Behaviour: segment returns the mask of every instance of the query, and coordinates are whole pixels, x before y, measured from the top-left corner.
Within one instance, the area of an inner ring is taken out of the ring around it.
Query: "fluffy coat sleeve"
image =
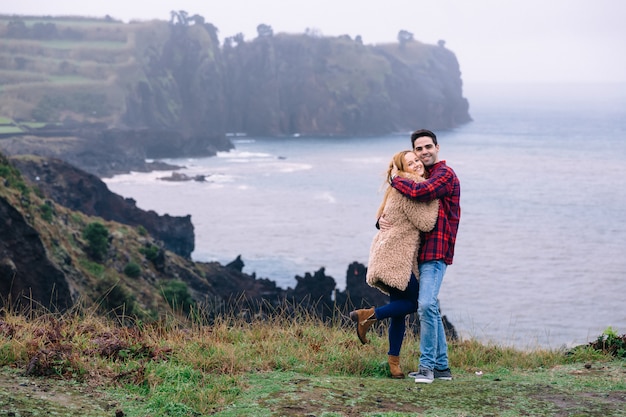
[[[404,197],[394,188],[388,198],[384,210],[385,218],[391,222],[392,227],[386,231],[381,230],[375,235],[370,249],[366,279],[369,286],[376,287],[388,295],[390,287],[404,291],[408,285],[412,271],[418,279],[417,258],[420,245],[420,232],[426,232],[433,229],[437,220],[439,205],[439,201],[420,202]],[[406,175],[406,177],[418,181],[423,181],[424,178]]]

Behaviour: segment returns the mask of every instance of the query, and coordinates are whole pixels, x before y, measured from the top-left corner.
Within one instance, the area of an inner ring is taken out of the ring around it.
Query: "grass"
[[[6,134],[23,133],[23,130],[20,128],[16,126],[4,126],[0,125],[0,134]]]
[[[110,22],[104,19],[86,19],[70,18],[52,19],[22,16],[21,19],[29,29],[38,23],[53,24],[62,39],[26,39],[8,38],[0,44],[0,55],[7,63],[0,73],[0,115],[17,119],[51,123],[71,116],[76,121],[96,121],[110,123],[113,116],[108,112],[98,112],[76,111],[76,107],[61,108],[61,113],[41,111],[42,101],[51,96],[70,96],[77,90],[107,95],[98,99],[100,107],[114,106],[124,100],[127,84],[133,82],[138,65],[135,60],[135,32],[144,26]],[[15,20],[14,16],[0,16],[0,32],[7,30],[8,20]],[[7,131],[3,134],[20,133],[19,131]],[[73,33],[73,37],[66,34]]]
[[[47,41],[39,41],[41,46],[49,48],[70,50],[76,48],[87,48],[96,50],[101,49],[114,49],[112,50],[125,49],[127,45],[126,41],[81,41],[59,40],[51,40]]]
[[[455,379],[426,385],[415,384],[411,379],[391,380],[386,362],[386,329],[384,323],[370,335],[371,343],[363,346],[358,342],[351,323],[338,315],[331,323],[324,323],[304,311],[289,315],[278,309],[273,317],[266,316],[249,318],[223,316],[208,324],[201,311],[192,311],[189,316],[172,313],[152,323],[135,322],[134,326],[122,326],[129,318],[112,319],[77,310],[63,314],[19,314],[5,310],[0,323],[0,414],[24,415],[33,408],[63,415],[113,415],[113,409],[123,411],[125,416],[275,416],[279,415],[352,416],[455,416],[582,415],[589,416],[626,415],[626,361],[586,346],[569,352],[550,350],[524,351],[466,340],[449,344],[449,353]],[[418,339],[412,334],[406,337],[401,360],[404,372],[417,369]]]
[[[22,126],[25,126],[32,129],[37,129],[45,127],[48,124],[41,122],[24,122],[19,124]]]

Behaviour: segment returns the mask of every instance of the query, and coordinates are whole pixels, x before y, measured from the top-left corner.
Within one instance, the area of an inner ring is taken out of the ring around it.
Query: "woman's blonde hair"
[[[383,213],[388,197],[392,190],[389,184],[391,183],[392,177],[395,173],[394,171],[401,172],[407,172],[407,168],[405,160],[405,155],[408,153],[415,153],[411,150],[404,150],[394,154],[389,164],[386,175],[386,182],[385,180],[386,187],[384,196],[381,204],[377,212],[377,219],[381,217]]]

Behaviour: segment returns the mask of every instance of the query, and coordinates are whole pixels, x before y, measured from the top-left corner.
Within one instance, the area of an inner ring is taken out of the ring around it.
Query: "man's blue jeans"
[[[386,305],[375,309],[375,317],[379,320],[390,318],[390,322],[388,331],[389,345],[388,355],[399,356],[402,345],[406,327],[406,316],[417,311],[417,301],[419,289],[419,285],[415,276],[412,274],[407,288],[403,291],[393,288],[390,289],[390,302]]]
[[[431,370],[436,369],[443,370],[449,367],[448,363],[447,346],[446,337],[439,309],[438,296],[439,292],[447,266],[444,262],[439,260],[426,262],[419,264],[419,271],[420,275],[419,282],[418,314],[420,319],[420,366]]]

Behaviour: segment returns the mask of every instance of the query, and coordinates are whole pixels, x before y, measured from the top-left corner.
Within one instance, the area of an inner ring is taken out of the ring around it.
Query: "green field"
[[[137,35],[143,31],[159,31],[168,26],[166,22],[126,24],[103,19],[63,18],[46,19],[39,17],[19,17],[21,33],[14,28],[16,19],[11,16],[0,16],[0,35],[3,39],[0,48],[0,116],[11,119],[45,123],[56,122],[61,112],[77,121],[110,122],[117,117],[115,112],[99,116],[93,112],[82,112],[73,107],[49,111],[46,103],[60,102],[58,97],[84,94],[88,91],[99,95],[109,109],[123,110],[125,87],[139,76],[137,54],[142,55],[137,49]],[[36,25],[50,25],[54,27],[52,38],[41,35],[34,39]],[[139,37],[149,40],[151,35]]]

